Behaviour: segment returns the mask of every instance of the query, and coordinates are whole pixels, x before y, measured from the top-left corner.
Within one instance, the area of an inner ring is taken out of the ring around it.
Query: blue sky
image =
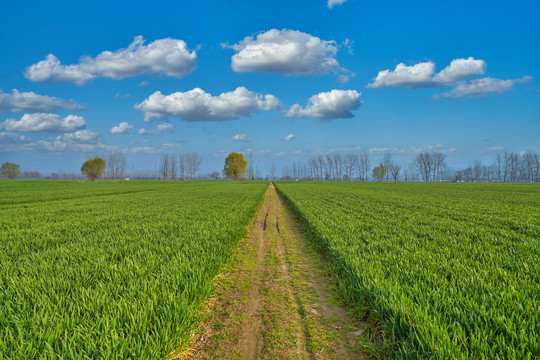
[[[131,2],[127,5],[101,1],[82,3],[70,1],[36,2],[3,1],[0,7],[0,161],[17,162],[26,170],[77,172],[88,154],[105,154],[111,150],[126,151],[131,169],[153,170],[162,153],[197,152],[204,158],[201,172],[221,171],[227,153],[253,151],[256,165],[264,176],[274,162],[278,170],[286,164],[331,151],[371,152],[374,162],[387,150],[404,166],[421,149],[435,149],[445,152],[448,166],[464,167],[476,159],[489,163],[499,151],[540,150],[540,21],[540,4],[536,1],[455,1],[446,3],[427,1],[309,1],[217,1]]]

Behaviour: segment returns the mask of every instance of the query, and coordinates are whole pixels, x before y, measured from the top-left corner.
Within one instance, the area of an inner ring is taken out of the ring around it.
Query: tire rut
[[[323,267],[321,258],[309,245],[292,213],[277,193],[271,182],[246,236],[240,243],[237,250],[216,281],[216,292],[205,311],[207,319],[194,334],[191,349],[175,359],[302,359],[306,360],[347,359],[365,359],[369,358],[360,349],[358,334],[362,334],[362,323],[350,318],[346,309],[339,305]]]

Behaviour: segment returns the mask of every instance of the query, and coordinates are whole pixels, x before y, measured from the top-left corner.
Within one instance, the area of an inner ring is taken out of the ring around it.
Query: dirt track
[[[195,334],[192,349],[181,358],[200,359],[368,359],[359,349],[359,338],[363,332],[363,324],[354,321],[335,295],[319,256],[310,246],[308,240],[303,237],[299,224],[276,191],[274,185],[270,184],[262,204],[249,228],[247,236],[241,241],[230,262],[216,281],[216,294],[205,309],[207,319]]]

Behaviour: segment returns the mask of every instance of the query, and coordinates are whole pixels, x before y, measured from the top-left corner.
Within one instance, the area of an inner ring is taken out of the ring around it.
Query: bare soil
[[[240,243],[230,262],[216,279],[216,292],[204,310],[206,319],[193,336],[193,342],[190,349],[178,358],[185,359],[369,359],[361,349],[362,337],[368,325],[355,319],[347,308],[343,306],[324,269],[322,257],[311,247],[310,243],[304,236],[297,220],[277,193],[272,183],[264,195],[263,202],[249,227],[247,235]]]

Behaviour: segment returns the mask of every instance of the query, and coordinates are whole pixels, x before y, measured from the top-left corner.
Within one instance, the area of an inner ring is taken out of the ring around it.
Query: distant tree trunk
[[[327,156],[326,154],[327,166],[327,172],[328,172],[327,176],[328,180],[332,180],[333,178],[333,162],[332,157],[328,154]]]
[[[369,152],[364,152],[360,155],[359,162],[358,161],[357,164],[359,176],[361,181],[367,181],[368,179],[369,172],[371,160],[370,162]]]
[[[254,176],[254,171],[253,156],[253,152],[250,150],[246,152],[245,160],[247,161],[247,176],[248,180],[253,180]]]
[[[392,177],[393,178],[395,183],[397,182],[397,178],[399,177],[400,169],[401,171],[401,166],[397,164],[392,164],[391,163],[390,170]]]
[[[162,157],[159,171],[161,176],[163,180],[167,180],[168,179],[169,171],[169,155],[167,154],[163,154]]]
[[[392,154],[388,152],[384,155],[382,164],[387,170],[391,167],[392,163]],[[386,173],[386,181],[390,180],[389,179],[389,175],[388,170]]]
[[[127,169],[127,161],[126,154],[122,152],[116,151],[111,151],[108,155],[108,159],[106,165],[105,176],[110,179],[116,180],[117,179],[122,179],[125,177],[125,173]]]
[[[417,154],[415,159],[415,163],[423,181],[430,181],[432,175],[433,167],[433,159],[431,154],[429,151],[427,151]]]
[[[177,178],[178,165],[177,164],[177,155],[175,154],[171,154],[169,157],[169,176],[171,180],[176,180]]]
[[[180,179],[185,180],[187,175],[186,172],[186,154],[182,153],[179,153],[178,156],[178,166],[180,174]]]
[[[202,158],[199,157],[197,153],[187,153],[186,155],[185,153],[186,159],[187,170],[188,174],[187,175],[189,179],[195,179],[198,171],[202,162]]]
[[[342,180],[342,174],[343,176],[342,167],[342,163],[343,163],[341,154],[340,153],[337,153],[333,154],[333,162],[335,170],[334,172],[335,176],[335,180],[340,181]]]
[[[352,177],[353,179],[353,174],[354,170],[357,166],[358,160],[358,155],[356,154],[346,154],[344,158],[344,170],[348,180],[351,181]]]

